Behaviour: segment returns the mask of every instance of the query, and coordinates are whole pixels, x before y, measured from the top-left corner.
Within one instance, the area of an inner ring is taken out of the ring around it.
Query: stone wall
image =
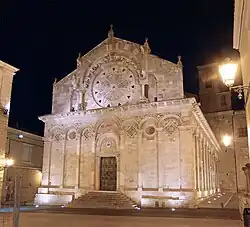
[[[72,194],[77,197],[87,191],[100,189],[99,167],[101,157],[116,157],[117,163],[117,189],[138,200],[143,195],[144,206],[153,205],[156,201],[161,200],[159,196],[165,196],[165,205],[172,205],[167,201],[178,198],[187,201],[213,194],[218,187],[216,176],[217,171],[216,166],[217,154],[219,147],[204,117],[193,99],[179,100],[106,109],[99,109],[92,111],[74,113],[69,113],[70,116],[64,117],[53,115],[45,120],[47,132],[47,145],[45,145],[42,187],[39,189],[40,193],[57,193]]]
[[[184,97],[183,90],[183,84],[182,65],[180,59],[177,65],[150,54],[150,50],[147,41],[142,45],[115,38],[105,40],[92,50],[83,56],[77,59],[77,69],[64,78],[60,81],[54,83],[53,90],[53,100],[52,113],[65,113],[78,110],[120,106],[126,104],[135,104],[147,101],[152,102]]]
[[[224,112],[219,112],[207,114],[205,116],[213,131],[215,135],[223,150],[219,155],[219,159],[218,168],[220,176],[220,185],[221,189],[234,192],[239,191],[243,191],[245,188],[245,178],[244,174],[241,169],[249,159],[248,142],[245,111],[222,111]],[[230,145],[229,145],[227,149],[223,143],[223,136],[228,135],[232,137],[232,141]]]

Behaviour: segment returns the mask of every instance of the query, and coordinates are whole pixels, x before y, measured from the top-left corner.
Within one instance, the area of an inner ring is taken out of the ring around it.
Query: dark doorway
[[[117,166],[116,157],[101,157],[100,170],[100,190],[103,191],[116,191],[117,177]]]

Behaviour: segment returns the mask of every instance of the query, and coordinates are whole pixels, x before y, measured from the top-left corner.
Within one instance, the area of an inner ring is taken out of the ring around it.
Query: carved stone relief
[[[83,129],[81,134],[83,138],[84,139],[88,140],[89,139],[92,137],[93,132],[91,128],[90,127],[86,127],[88,128]]]
[[[169,136],[173,136],[176,132],[178,130],[178,126],[180,126],[180,120],[176,119],[178,118],[172,117],[166,117],[161,120],[161,123],[160,123],[163,128],[163,129],[167,134]]]
[[[128,120],[124,121],[122,125],[122,129],[125,131],[128,136],[132,138],[137,134],[138,128],[137,122],[133,119]]]

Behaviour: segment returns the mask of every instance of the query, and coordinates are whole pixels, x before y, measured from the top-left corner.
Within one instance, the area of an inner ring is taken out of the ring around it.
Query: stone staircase
[[[71,202],[70,206],[73,208],[89,208],[108,209],[140,209],[138,205],[125,195],[119,192],[112,192],[96,191],[92,191],[94,192],[89,192],[79,197]]]

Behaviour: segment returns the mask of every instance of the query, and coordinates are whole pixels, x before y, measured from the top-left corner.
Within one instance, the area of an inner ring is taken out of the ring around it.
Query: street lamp
[[[14,160],[10,158],[6,158],[4,161],[4,165],[0,166],[0,171],[4,170],[6,167],[9,167],[13,165],[14,164]]]
[[[224,134],[222,141],[226,148],[230,145],[232,141],[232,137],[226,134],[225,136]]]
[[[238,98],[241,99],[242,99],[243,95],[242,94],[244,90],[249,90],[250,88],[250,86],[246,86],[242,85],[233,86],[235,81],[236,74],[238,69],[238,63],[233,61],[228,58],[227,58],[225,62],[219,66],[219,73],[221,77],[223,83],[228,87],[229,87],[230,91],[233,90],[238,93]]]

